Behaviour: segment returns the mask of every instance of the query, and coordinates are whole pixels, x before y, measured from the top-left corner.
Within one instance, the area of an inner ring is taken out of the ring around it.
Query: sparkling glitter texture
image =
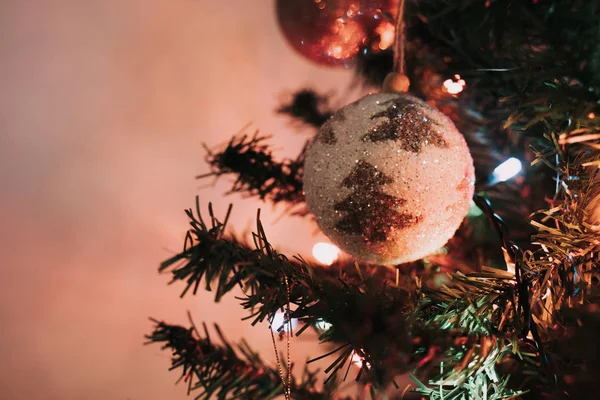
[[[396,9],[396,2],[392,0],[276,0],[276,7],[277,18],[282,32],[290,45],[307,58],[322,65],[331,66],[343,66],[351,64],[362,48],[375,53],[389,47],[393,42],[395,27],[384,14],[395,15]]]
[[[410,95],[390,93],[369,95],[343,108],[324,124],[308,150],[304,174],[304,189],[308,206],[324,233],[344,251],[363,261],[379,264],[396,264],[417,260],[439,249],[451,238],[467,213],[474,189],[474,173],[473,162],[465,141],[450,119],[427,103]]]

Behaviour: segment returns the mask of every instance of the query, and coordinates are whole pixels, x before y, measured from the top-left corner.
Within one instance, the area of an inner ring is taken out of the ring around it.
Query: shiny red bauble
[[[376,52],[386,49],[393,43],[394,35],[394,26],[391,20],[395,13],[396,1],[392,0],[277,0],[276,9],[279,25],[287,40],[292,47],[309,59],[319,64],[329,66],[341,66],[351,64],[360,51],[369,51]]]

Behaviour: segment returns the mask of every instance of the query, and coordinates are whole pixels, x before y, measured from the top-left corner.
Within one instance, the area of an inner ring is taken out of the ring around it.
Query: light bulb
[[[462,78],[461,80],[460,75],[455,75],[456,81],[451,80],[453,79],[448,79],[443,82],[444,90],[448,93],[454,95],[455,95],[463,91],[464,87],[466,83]]]
[[[516,175],[521,171],[522,167],[521,161],[516,158],[511,157],[495,168],[492,174],[490,181],[490,185],[493,185],[497,183],[506,181],[506,180],[510,179]]]
[[[361,357],[355,352],[353,352],[352,357],[352,363],[356,365],[360,368],[362,368],[364,363],[365,363],[364,359]],[[366,367],[369,368],[371,367],[370,363],[366,362]]]
[[[288,325],[285,321],[285,313],[279,311],[275,313],[275,315],[271,324],[271,330],[276,332],[280,329],[279,328],[283,326],[283,331],[287,331],[288,329]],[[293,318],[291,320],[291,325],[292,329],[295,329],[298,323],[297,319]]]
[[[332,244],[323,242],[319,242],[313,246],[312,253],[315,259],[321,263],[328,266],[332,264],[337,260],[340,253],[340,249],[336,246]]]
[[[332,324],[322,319],[320,319],[315,322],[315,324],[316,328],[322,331],[326,331],[327,330],[333,326]]]

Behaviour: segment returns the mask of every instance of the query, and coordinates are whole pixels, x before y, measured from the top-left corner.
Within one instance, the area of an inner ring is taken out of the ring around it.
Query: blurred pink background
[[[188,309],[197,321],[218,322],[233,341],[244,335],[269,361],[274,359],[267,326],[252,327],[239,319],[246,315],[232,295],[216,305],[210,292],[179,300],[182,285],[166,286],[169,276],[157,274],[158,263],[180,249],[187,224],[183,209],[192,206],[197,193],[205,205],[212,200],[221,216],[229,202],[235,203],[231,225],[239,232],[253,226],[257,206],[261,208],[268,236],[284,251],[310,256],[312,245],[323,237],[313,236],[314,227],[294,217],[275,222],[282,212],[257,201],[221,196],[228,187],[227,181],[205,190],[193,176],[207,171],[201,142],[213,146],[223,142],[249,122],[264,133],[276,135],[272,140],[277,156],[295,156],[308,136],[290,128],[289,121],[274,114],[282,94],[309,85],[324,91],[345,92],[352,72],[339,69],[322,69],[299,56],[287,46],[275,22],[274,1],[142,0],[7,0],[0,4],[0,242],[2,258],[0,282],[0,398],[4,400],[141,399],[185,399],[185,385],[174,386],[177,374],[168,372],[169,354],[154,346],[143,346],[143,335],[152,331],[148,316],[185,324]],[[292,344],[297,362],[323,352],[308,335]]]

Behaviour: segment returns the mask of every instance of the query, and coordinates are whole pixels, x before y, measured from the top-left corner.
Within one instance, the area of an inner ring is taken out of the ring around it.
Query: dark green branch
[[[282,104],[277,110],[278,113],[290,116],[296,120],[318,129],[333,113],[328,104],[329,96],[317,94],[313,89],[303,89],[294,93],[292,97],[292,101],[286,104]]]
[[[250,196],[257,196],[261,199],[270,201],[274,204],[283,203],[289,206],[303,208],[304,197],[302,191],[302,176],[306,145],[296,159],[285,159],[281,161],[276,161],[265,142],[268,136],[259,136],[258,131],[251,136],[245,135],[233,137],[223,151],[214,152],[206,147],[207,154],[206,159],[212,172],[197,176],[198,179],[213,177],[218,178],[225,175],[236,175],[235,180],[229,193],[240,193]],[[304,210],[295,210],[300,214],[305,214]]]
[[[237,286],[242,286],[244,294],[240,299],[242,307],[250,311],[249,319],[255,324],[269,318],[278,310],[284,309],[288,301],[283,277],[289,278],[293,317],[310,326],[323,319],[333,325],[321,333],[320,340],[338,347],[331,355],[334,361],[328,369],[334,376],[348,364],[352,355],[356,354],[365,360],[360,374],[365,381],[379,386],[392,382],[395,376],[412,368],[426,359],[433,349],[453,349],[455,340],[443,332],[450,330],[465,338],[506,333],[506,340],[512,340],[520,322],[510,314],[508,319],[493,308],[496,304],[506,309],[508,303],[515,302],[513,283],[502,271],[490,270],[483,274],[468,276],[455,273],[453,282],[441,293],[430,289],[422,292],[421,306],[415,311],[418,291],[411,276],[403,276],[398,287],[391,284],[385,268],[371,269],[359,268],[354,276],[345,269],[313,267],[300,258],[291,260],[279,253],[269,244],[259,219],[252,248],[235,240],[223,236],[224,226],[213,214],[210,206],[211,227],[203,223],[197,204],[197,217],[191,210],[187,211],[192,228],[188,233],[185,251],[161,264],[161,271],[169,270],[173,275],[173,281],[183,281],[187,283],[182,295],[192,288],[196,291],[203,279],[208,290],[215,288],[217,300]],[[448,366],[460,364],[466,353],[462,344],[457,348],[458,354]]]
[[[278,310],[284,309],[287,304],[287,294],[283,278],[288,277],[291,287],[292,318],[296,318],[308,325],[312,325],[321,320],[331,323],[334,327],[322,333],[320,341],[347,345],[351,351],[364,357],[372,367],[365,375],[373,382],[382,382],[391,380],[395,373],[406,371],[409,367],[405,359],[412,346],[408,336],[409,330],[406,324],[406,312],[415,307],[414,287],[409,287],[413,279],[403,278],[404,286],[398,287],[389,285],[381,275],[394,272],[370,267],[353,274],[330,268],[313,267],[300,258],[291,260],[279,253],[271,246],[259,221],[254,236],[254,249],[231,238],[223,238],[224,225],[215,218],[210,207],[211,227],[203,222],[197,205],[197,217],[191,210],[187,211],[191,226],[183,252],[161,263],[160,271],[170,271],[173,277],[172,282],[182,281],[186,284],[182,296],[191,289],[195,293],[203,280],[206,290],[216,290],[215,301],[237,286],[243,287],[244,295],[240,299],[242,306],[250,312],[249,318],[255,324],[269,318]]]
[[[163,349],[169,349],[172,353],[171,370],[181,369],[181,378],[188,384],[188,395],[193,391],[197,400],[209,400],[210,398],[255,400],[260,399],[272,399],[283,394],[283,387],[277,368],[268,366],[243,340],[239,345],[233,345],[226,340],[216,324],[215,328],[221,343],[215,343],[211,339],[204,323],[204,336],[194,326],[187,328],[176,325],[172,325],[152,319],[155,324],[154,332],[146,336],[148,343],[161,343]],[[330,385],[318,390],[316,372],[311,372],[305,368],[300,379],[292,379],[292,400],[325,400],[330,399],[335,387]]]

